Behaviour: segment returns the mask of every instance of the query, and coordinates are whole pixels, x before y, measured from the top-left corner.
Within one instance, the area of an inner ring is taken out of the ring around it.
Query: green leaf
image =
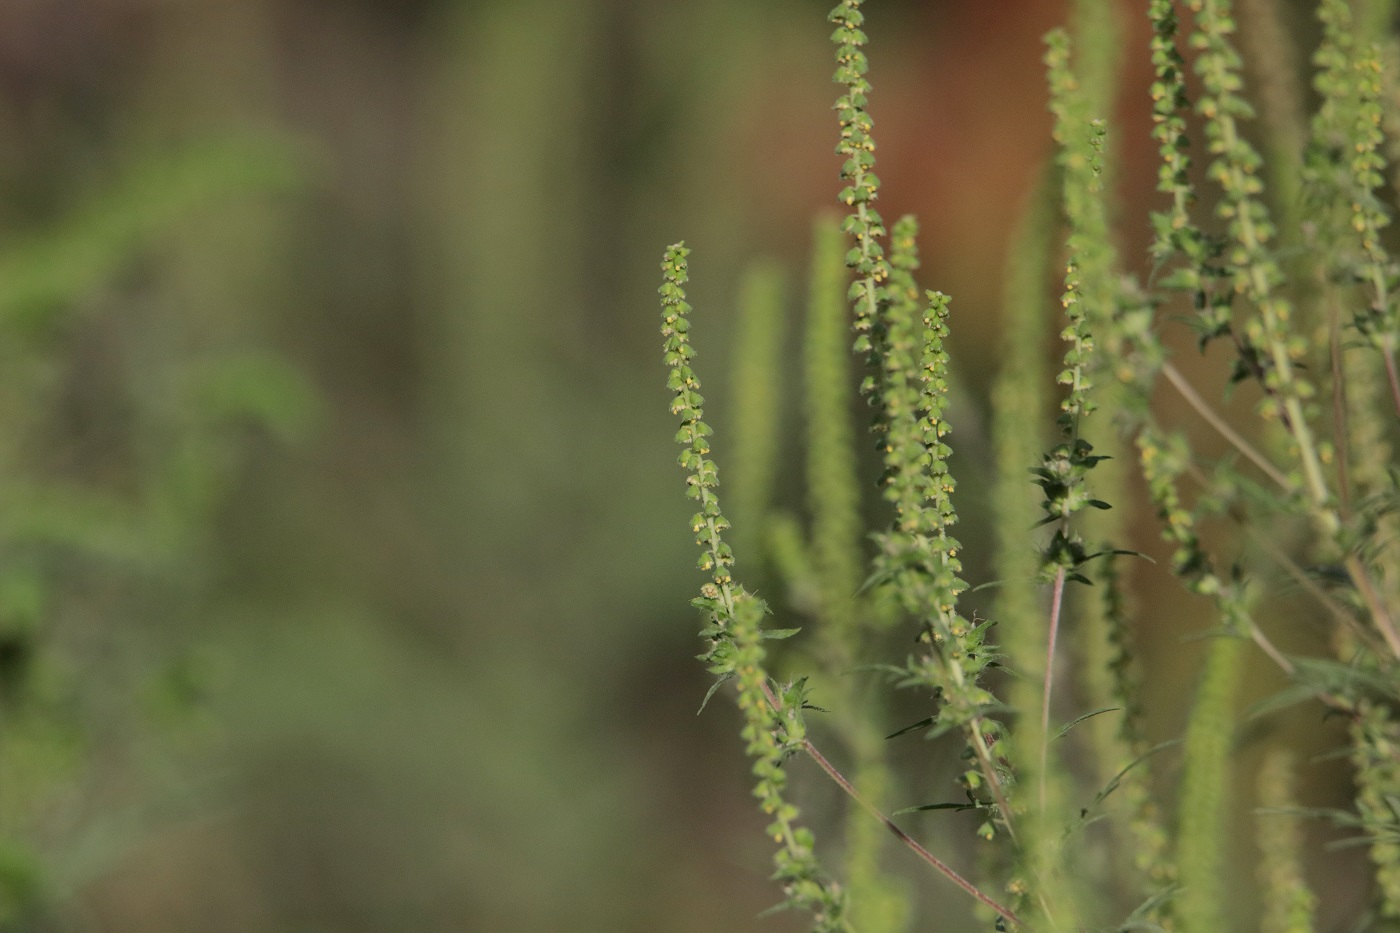
[[[1100,557],[1113,556],[1132,556],[1144,559],[1151,563],[1156,564],[1155,560],[1145,553],[1130,549],[1116,548],[1112,548],[1095,552],[1086,556],[1083,561],[1095,559]]]
[[[1091,806],[1096,806],[1108,797],[1120,785],[1123,778],[1133,769],[1162,751],[1180,744],[1183,740],[1177,739],[1160,743],[1139,756],[1118,772],[1096,796]]]
[[[1400,690],[1391,678],[1379,672],[1370,671],[1328,659],[1305,657],[1290,658],[1295,667],[1293,678],[1301,684],[1310,686],[1321,692],[1330,692],[1352,695],[1359,693],[1370,693],[1393,700],[1400,700]]]
[[[909,807],[898,810],[890,814],[891,817],[910,813],[923,811],[944,810],[964,811],[978,809],[977,804],[963,803],[954,803],[950,802]]]
[[[905,669],[897,665],[885,663],[872,663],[868,664],[858,665],[845,669],[844,674],[867,673],[881,673],[888,677],[902,677],[905,673]]]
[[[757,914],[755,918],[765,918],[787,910],[794,909],[795,905],[790,901],[784,901],[762,911]]]
[[[1255,703],[1246,712],[1244,717],[1248,720],[1258,719],[1316,697],[1317,692],[1314,687],[1302,684],[1293,684]]]
[[[714,694],[719,690],[721,686],[734,677],[733,673],[727,673],[718,678],[710,687],[707,691],[697,712],[697,716],[701,714]]]
[[[920,721],[900,729],[895,732],[885,736],[886,741],[919,729],[931,726],[935,723],[937,716],[930,716]]]
[[[1058,739],[1065,735],[1077,725],[1089,719],[1107,712],[1119,711],[1122,707],[1104,707],[1082,715],[1073,720],[1061,728],[1053,738]]]
[[[1116,928],[1115,933],[1137,933],[1137,931],[1151,931],[1151,933],[1161,933],[1162,927],[1145,919],[1155,913],[1175,896],[1181,887],[1176,884],[1172,884],[1154,893],[1145,900]]]

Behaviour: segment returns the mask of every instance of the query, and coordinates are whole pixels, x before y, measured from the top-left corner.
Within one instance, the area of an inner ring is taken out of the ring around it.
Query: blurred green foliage
[[[698,696],[661,688],[684,628],[666,625],[677,545],[651,517],[672,499],[644,452],[656,453],[650,342],[632,314],[648,289],[633,271],[677,203],[740,257],[744,190],[716,193],[723,134],[752,112],[720,103],[715,88],[748,86],[764,69],[763,36],[793,35],[798,3],[761,13],[740,2],[690,4],[676,15],[597,2],[200,4],[187,10],[135,3],[40,4],[0,11],[0,138],[0,333],[0,464],[0,762],[1,922],[14,929],[655,929],[682,915],[703,930],[758,912],[766,890],[714,914],[694,910],[707,888],[729,882],[687,858],[661,863],[655,853],[696,846],[683,803],[688,779],[739,780],[726,756],[678,766]],[[700,177],[679,189],[659,167],[684,152]]]

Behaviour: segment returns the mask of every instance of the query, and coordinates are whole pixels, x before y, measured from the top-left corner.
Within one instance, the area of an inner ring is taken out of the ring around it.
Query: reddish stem
[[[849,796],[863,809],[877,819],[901,842],[921,859],[977,900],[994,911],[1012,925],[1021,927],[1022,921],[1013,911],[988,896],[944,862],[936,857],[901,829],[887,816],[863,798],[851,782],[825,758],[810,740],[803,740],[803,748],[806,754]],[[766,683],[763,689],[770,705],[777,711],[782,706]]]

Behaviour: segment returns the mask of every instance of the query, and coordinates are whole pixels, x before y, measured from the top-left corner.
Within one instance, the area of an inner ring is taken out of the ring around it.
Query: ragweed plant
[[[671,374],[668,386],[676,393],[671,410],[683,420],[676,439],[684,448],[678,462],[688,473],[689,495],[701,506],[691,523],[701,550],[698,567],[712,575],[694,602],[710,619],[702,633],[709,645],[703,659],[721,682],[735,678],[746,721],[743,733],[749,755],[754,758],[755,792],[765,813],[774,818],[768,832],[780,846],[775,862],[788,904],[812,911],[817,931],[841,931],[849,928],[844,918],[845,902],[839,888],[822,877],[814,855],[812,832],[797,825],[798,809],[782,796],[786,781],[783,760],[801,747],[805,734],[802,711],[806,704],[803,682],[791,683],[775,691],[766,672],[763,640],[793,633],[762,628],[766,606],[736,583],[730,572],[735,558],[722,533],[730,527],[720,510],[717,494],[718,469],[708,458],[710,428],[703,421],[703,396],[690,362],[694,355],[689,339],[688,305],[683,287],[687,280],[687,249],[679,243],[668,250],[662,266],[666,278],[661,288],[666,359]]]
[[[874,877],[885,864],[870,832],[883,825],[915,856],[970,895],[985,927],[1036,930],[1304,931],[1400,919],[1400,717],[1399,477],[1391,454],[1400,402],[1396,362],[1400,269],[1389,249],[1388,131],[1400,126],[1395,41],[1377,34],[1389,5],[1320,0],[1314,81],[1318,101],[1304,140],[1303,104],[1284,79],[1257,99],[1271,111],[1257,122],[1228,0],[1147,0],[1160,205],[1141,224],[1152,234],[1146,264],[1129,263],[1117,245],[1113,171],[1118,36],[1109,3],[1078,0],[1066,28],[1050,33],[1046,60],[1056,149],[1018,233],[1008,272],[1005,366],[994,392],[996,580],[969,581],[962,550],[949,395],[955,380],[949,297],[918,282],[917,220],[905,216],[888,231],[880,214],[864,3],[847,0],[832,10],[842,222],[818,224],[807,347],[808,535],[799,516],[767,514],[767,494],[745,491],[748,546],[762,547],[794,597],[775,609],[806,620],[824,676],[879,673],[926,705],[924,718],[889,737],[920,731],[948,751],[959,798],[884,812],[907,794],[874,736],[884,705],[847,679],[816,698],[806,677],[780,681],[771,672],[767,642],[796,634],[796,626],[766,628],[769,606],[735,582],[689,337],[685,248],[667,250],[661,287],[666,355],[701,555],[704,658],[721,686],[733,682],[788,905],[808,909],[818,929],[906,930],[902,899]],[[1151,736],[1143,712],[1154,675],[1139,660],[1133,633],[1171,607],[1150,606],[1136,587],[1149,575],[1174,577],[1207,644],[1181,735]],[[1303,702],[1347,727],[1330,734],[1353,769],[1356,789],[1349,807],[1308,810],[1298,757],[1273,747],[1253,782],[1262,808],[1248,816],[1239,807],[1244,748],[1278,710]],[[844,854],[849,891],[818,868],[812,834],[798,827],[781,762],[804,753],[855,801]],[[1371,856],[1365,916],[1310,890],[1309,819],[1341,825]],[[983,849],[974,881],[893,822],[902,812],[969,810]],[[845,412],[853,383],[870,406],[883,512],[864,554],[855,531],[862,501]],[[1282,74],[1295,59],[1277,9],[1259,1],[1246,9],[1263,24],[1250,47],[1263,74]],[[1180,355],[1208,351],[1219,382],[1252,398],[1252,416],[1236,418],[1176,364]],[[1246,669],[1256,651],[1287,686],[1248,712]],[[1327,634],[1311,655],[1281,649],[1279,629],[1304,620]],[[1236,866],[1229,842],[1250,818],[1262,846],[1256,865]],[[848,382],[832,351],[844,316],[862,372]],[[744,438],[738,461],[771,464],[754,475],[772,475],[772,437]],[[992,619],[964,607],[973,582],[999,585]],[[761,387],[764,354],[745,341],[743,386]],[[1132,544],[1157,537],[1170,555],[1162,566],[1136,560]],[[1233,891],[1257,880],[1263,905],[1254,923]],[[1041,355],[1052,326],[1064,343],[1057,377]],[[902,628],[915,648],[892,658],[882,633]],[[1137,497],[1155,526],[1149,535],[1128,523]],[[833,703],[829,731],[810,713],[816,701]],[[1044,299],[1050,278],[1061,279],[1058,313]]]

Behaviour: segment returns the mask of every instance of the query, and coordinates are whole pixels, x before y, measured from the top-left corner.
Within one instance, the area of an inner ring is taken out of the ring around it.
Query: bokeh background
[[[694,714],[707,686],[688,600],[698,583],[660,358],[655,290],[662,247],[683,237],[693,249],[691,298],[721,464],[735,400],[725,393],[737,282],[748,262],[770,257],[790,269],[796,317],[813,214],[833,208],[838,182],[825,0],[3,0],[0,16],[0,874],[4,931],[680,931],[801,929],[801,918],[755,918],[777,898],[730,704]],[[1050,147],[1039,39],[1065,12],[1046,0],[879,2],[869,10],[884,216],[915,210],[923,218],[924,282],[952,293],[970,549],[985,505],[987,391],[995,374],[1008,241]],[[1120,184],[1124,255],[1141,256],[1153,183],[1143,12],[1126,2]],[[1177,641],[1204,618],[1142,632],[1154,674],[1153,731],[1173,735],[1198,648]],[[910,866],[923,897],[962,918],[967,905]],[[838,803],[796,763],[815,814]],[[796,443],[785,454],[785,488],[800,486]],[[964,838],[943,849],[962,865],[976,858]],[[1332,764],[1315,802],[1346,781]],[[783,370],[795,403],[799,365]]]

